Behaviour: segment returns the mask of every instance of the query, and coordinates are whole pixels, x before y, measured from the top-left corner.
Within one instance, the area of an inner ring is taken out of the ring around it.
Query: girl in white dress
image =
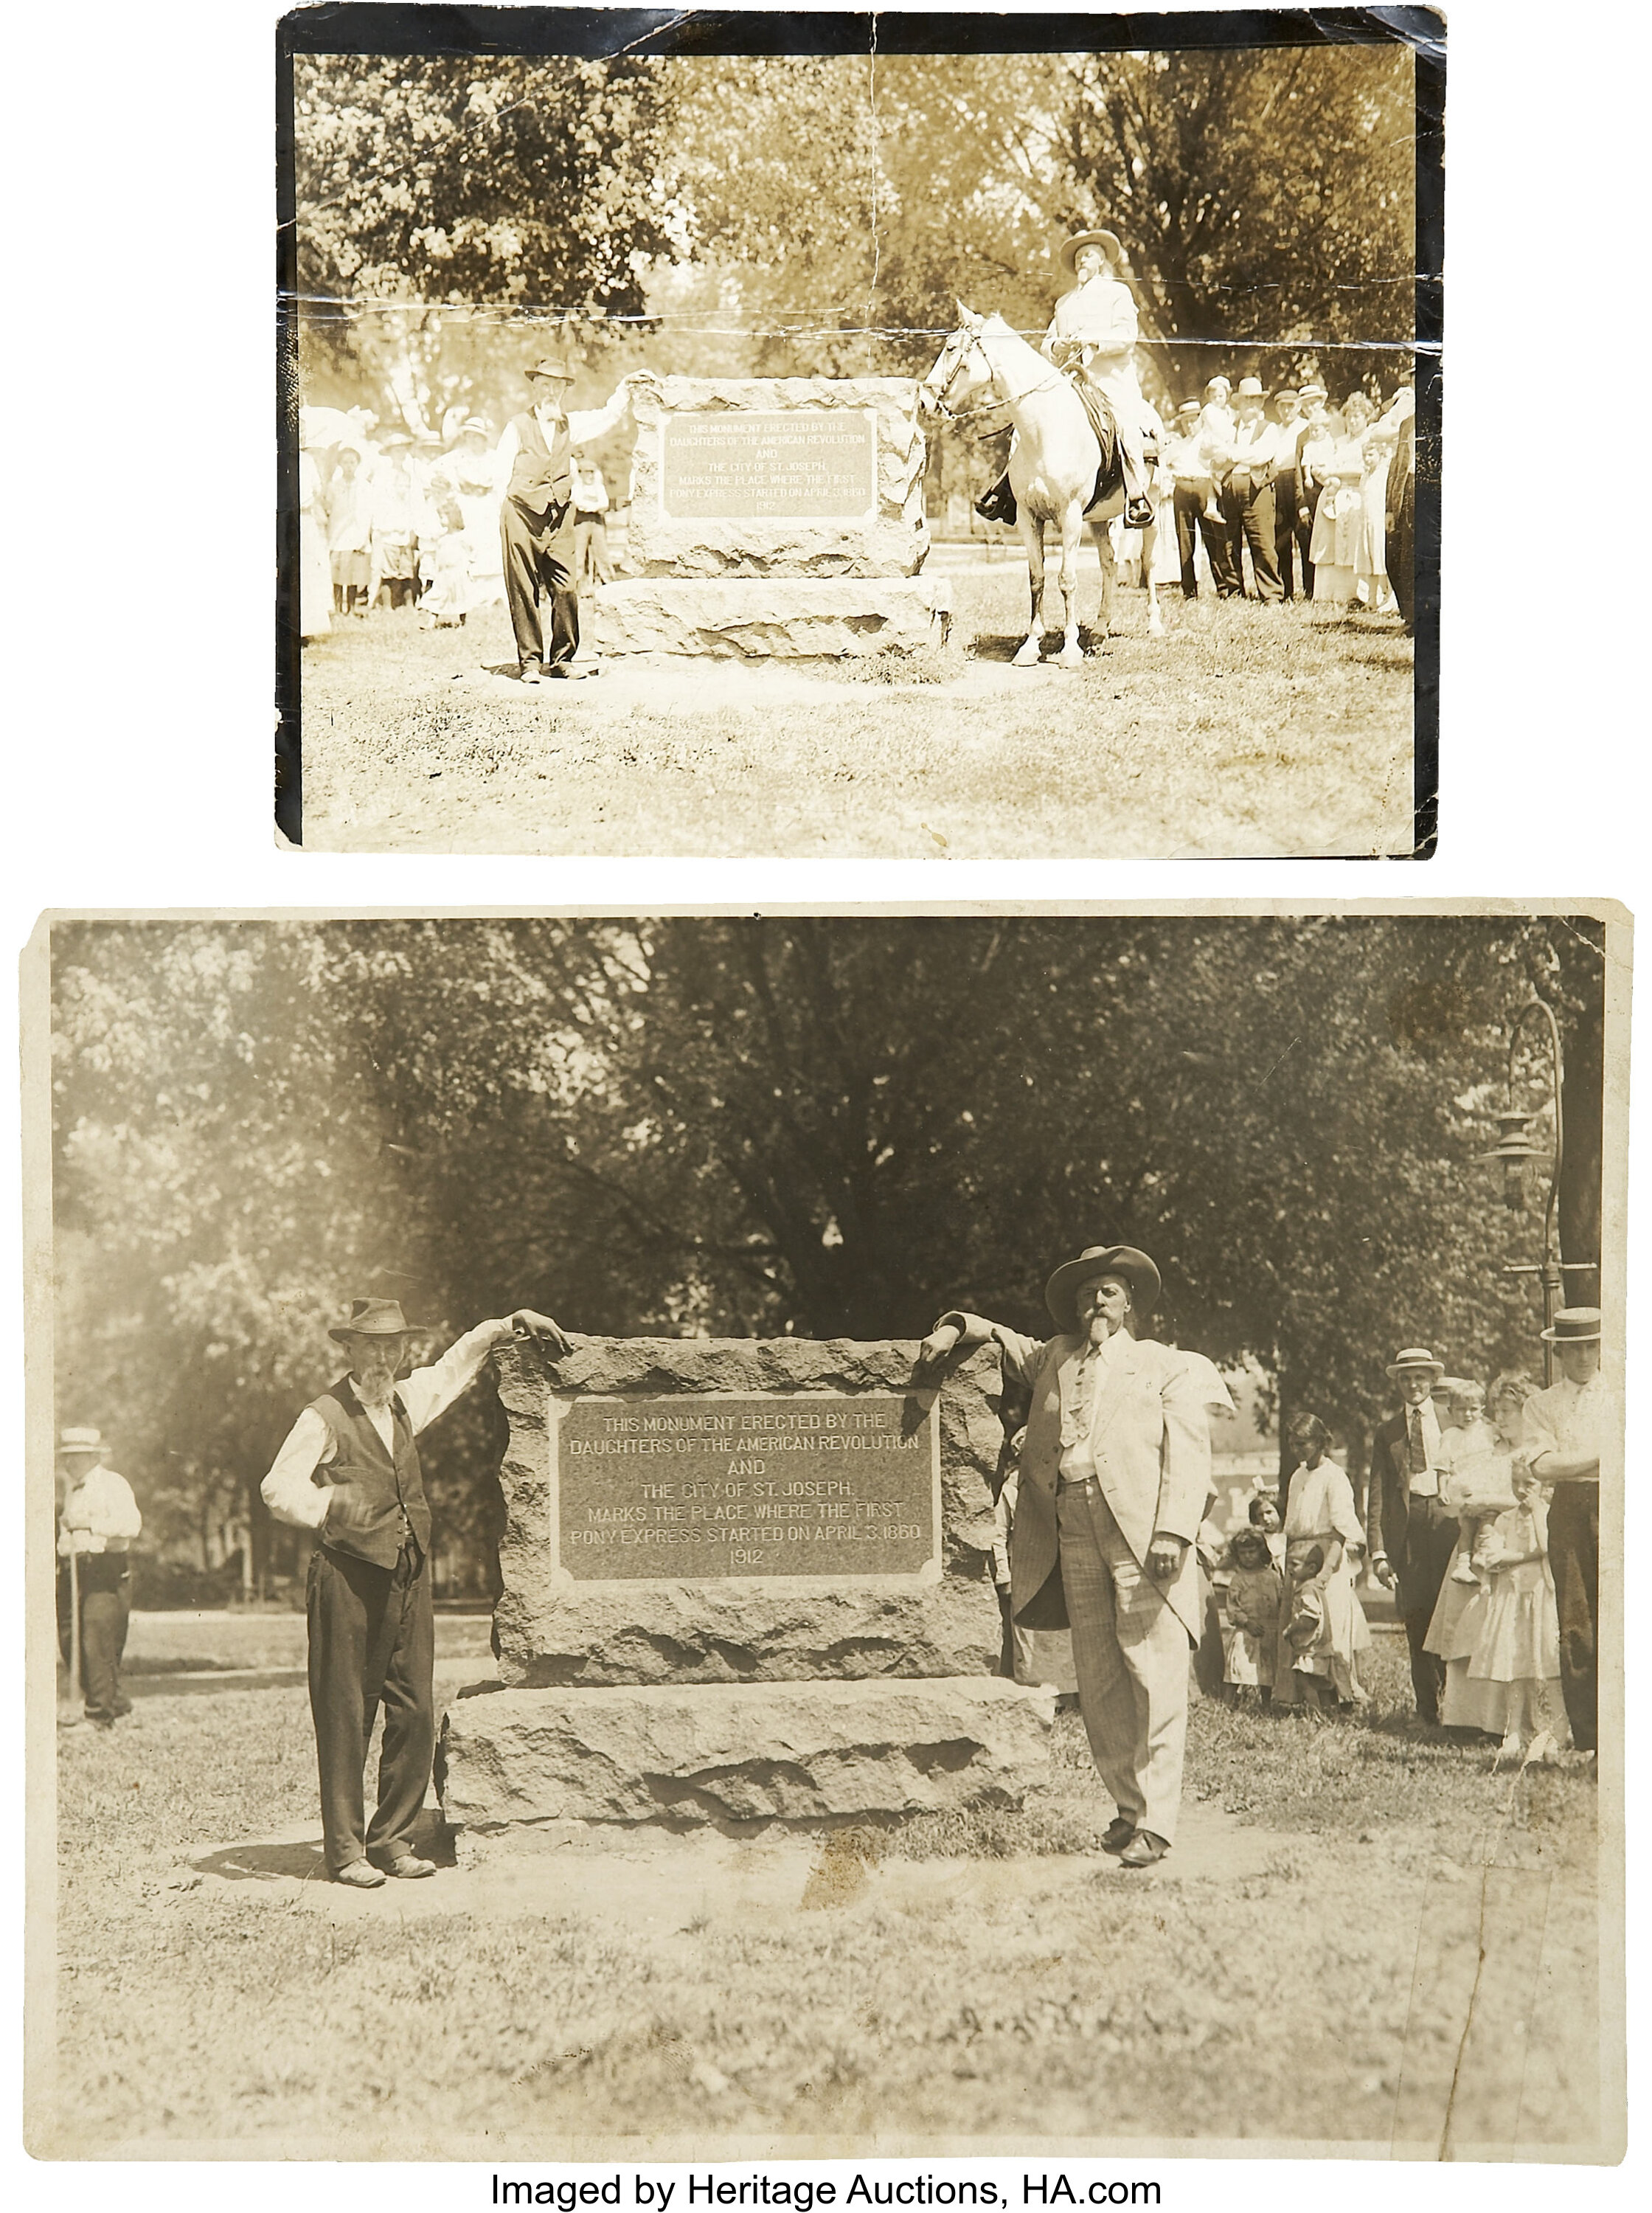
[[[1441,1717],[1448,1727],[1474,1727],[1502,1739],[1497,1757],[1545,1759],[1556,1748],[1561,1730],[1558,1613],[1547,1553],[1547,1491],[1526,1466],[1516,1460],[1512,1478],[1516,1505],[1499,1515],[1480,1552],[1489,1571],[1489,1588],[1474,1592],[1459,1625],[1457,1652],[1448,1660]]]
[[[1299,1463],[1289,1480],[1283,1528],[1286,1539],[1285,1594],[1272,1703],[1325,1706],[1333,1699],[1343,1706],[1362,1703],[1367,1695],[1357,1677],[1357,1653],[1370,1647],[1370,1633],[1355,1591],[1353,1554],[1364,1539],[1346,1472],[1327,1457],[1330,1436],[1326,1425],[1312,1414],[1298,1414],[1290,1422],[1287,1438]]]

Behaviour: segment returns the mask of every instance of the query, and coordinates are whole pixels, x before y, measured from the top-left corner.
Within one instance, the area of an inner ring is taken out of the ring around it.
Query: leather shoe
[[[332,1879],[336,1882],[350,1887],[365,1889],[375,1889],[383,1886],[386,1877],[382,1872],[363,1859],[350,1862],[335,1871]]]
[[[396,1879],[411,1880],[433,1876],[436,1871],[436,1863],[408,1852],[381,1863],[383,1875]]]
[[[1101,1850],[1113,1855],[1122,1854],[1135,1837],[1136,1832],[1134,1823],[1126,1817],[1118,1816],[1109,1825],[1100,1840]]]
[[[1170,1848],[1165,1840],[1152,1832],[1138,1830],[1129,1844],[1119,1856],[1119,1865],[1134,1869],[1142,1869],[1152,1866],[1165,1856]]]

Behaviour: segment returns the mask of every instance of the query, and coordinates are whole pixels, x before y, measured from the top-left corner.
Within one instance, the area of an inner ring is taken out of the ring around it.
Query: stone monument
[[[461,1694],[445,1713],[438,1771],[444,1812],[454,1829],[480,1835],[563,1823],[822,1823],[975,1806],[1010,1806],[1047,1776],[1053,1692],[1019,1686],[997,1673],[1002,1622],[991,1576],[994,1475],[1001,1448],[997,1356],[980,1352],[928,1387],[913,1387],[914,1344],[838,1341],[596,1339],[550,1365],[533,1346],[504,1347],[497,1362],[511,1435],[501,1475],[507,1513],[495,1634],[504,1687]]]
[[[583,607],[598,650],[607,655],[648,651],[749,660],[774,656],[854,656],[917,646],[943,635],[950,605],[944,580],[920,576],[930,541],[923,500],[926,449],[911,380],[801,378],[746,381],[668,377],[632,396],[637,433],[632,463],[627,577],[598,588]]]

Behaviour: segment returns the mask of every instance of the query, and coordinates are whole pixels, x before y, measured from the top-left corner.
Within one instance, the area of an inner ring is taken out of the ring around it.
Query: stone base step
[[[862,658],[891,649],[910,650],[944,638],[951,607],[950,583],[945,576],[845,577],[631,578],[601,587],[582,600],[582,618],[599,653],[609,656],[651,651],[748,661],[777,657]]]
[[[453,1827],[485,1834],[554,1821],[717,1825],[778,1821],[799,1825],[1019,1804],[1028,1789],[1048,1781],[1054,1692],[990,1677],[489,1692],[454,1700],[443,1716],[438,1773],[444,1814]]]

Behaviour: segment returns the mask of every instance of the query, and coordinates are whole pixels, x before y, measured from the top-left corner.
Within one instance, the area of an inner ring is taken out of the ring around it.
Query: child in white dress
[[[1289,1480],[1283,1527],[1286,1540],[1284,1616],[1274,1686],[1274,1702],[1325,1707],[1332,1698],[1342,1706],[1362,1703],[1367,1695],[1358,1679],[1356,1655],[1370,1646],[1370,1633],[1354,1588],[1354,1556],[1364,1540],[1347,1474],[1327,1456],[1330,1436],[1326,1425],[1312,1414],[1298,1414],[1289,1424],[1288,1442],[1299,1462]]]
[[[1498,1757],[1546,1759],[1558,1743],[1559,1660],[1558,1611],[1547,1557],[1547,1491],[1529,1469],[1516,1460],[1512,1478],[1516,1503],[1497,1517],[1482,1547],[1490,1587],[1473,1594],[1458,1626],[1457,1651],[1448,1661],[1441,1717],[1447,1726],[1475,1727],[1501,1738]]]

